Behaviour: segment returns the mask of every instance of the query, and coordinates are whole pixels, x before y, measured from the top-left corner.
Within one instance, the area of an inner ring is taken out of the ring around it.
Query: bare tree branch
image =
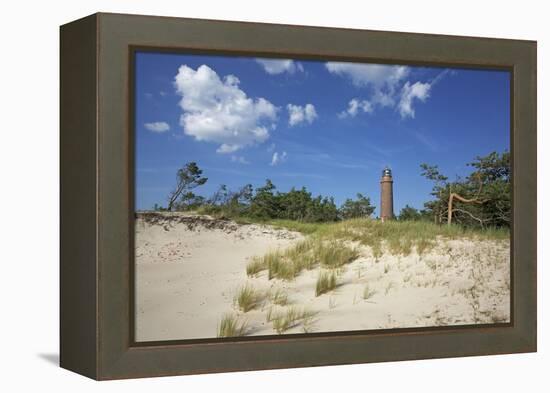
[[[462,209],[456,208],[454,208],[453,211],[463,213],[467,215],[473,219],[479,222],[482,227],[484,226],[485,221],[482,219],[474,216],[474,215],[467,211]]]
[[[479,172],[477,175],[479,183],[479,188],[475,197],[473,198],[466,198],[456,193],[452,192],[450,193],[448,203],[447,220],[447,224],[450,226],[452,223],[452,215],[454,211],[459,211],[459,209],[453,208],[453,203],[455,199],[464,203],[471,203],[480,205],[486,203],[489,199],[478,199],[482,192],[483,184]],[[479,221],[479,219],[468,213],[471,217]],[[481,226],[483,226],[483,222],[480,222]],[[464,209],[460,211],[465,212]]]

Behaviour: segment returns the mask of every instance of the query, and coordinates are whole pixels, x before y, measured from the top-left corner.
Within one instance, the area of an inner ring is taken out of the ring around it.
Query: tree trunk
[[[184,187],[183,183],[179,183],[176,188],[172,193],[169,198],[168,209],[168,211],[172,211],[173,206],[177,199],[183,191]]]
[[[447,222],[448,226],[451,226],[452,222],[453,204],[454,193],[450,193],[448,204]]]

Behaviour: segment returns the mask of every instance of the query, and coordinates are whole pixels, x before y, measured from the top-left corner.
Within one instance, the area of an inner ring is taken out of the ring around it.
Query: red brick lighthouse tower
[[[391,169],[386,166],[382,172],[382,176],[380,181],[381,189],[380,212],[380,218],[382,221],[389,220],[394,218],[393,205],[393,181]]]

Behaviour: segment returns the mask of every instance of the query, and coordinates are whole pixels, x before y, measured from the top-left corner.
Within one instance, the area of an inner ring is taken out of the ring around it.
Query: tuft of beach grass
[[[315,313],[305,308],[301,308],[294,306],[290,306],[285,310],[281,312],[275,314],[271,312],[270,318],[273,325],[273,329],[279,334],[281,334],[294,327],[300,324],[304,324],[304,328],[307,330],[312,328],[311,327]]]
[[[260,293],[247,283],[243,286],[239,288],[235,296],[234,301],[236,305],[239,309],[245,313],[257,307],[261,301],[262,297]]]
[[[217,337],[221,338],[224,337],[232,337],[243,336],[246,334],[247,326],[247,322],[240,322],[237,316],[230,314],[225,314],[218,325],[217,330]]]
[[[328,272],[324,271],[321,271],[318,277],[316,282],[315,295],[317,297],[332,290],[336,288],[337,280],[336,273],[332,271]]]

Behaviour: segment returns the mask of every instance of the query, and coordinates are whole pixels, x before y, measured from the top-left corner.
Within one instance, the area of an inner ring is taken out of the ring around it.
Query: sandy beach
[[[268,279],[267,270],[250,277],[246,273],[246,265],[256,256],[261,256],[270,251],[283,250],[304,239],[302,234],[258,224],[241,225],[231,221],[214,219],[207,216],[193,216],[180,213],[151,213],[138,215],[136,222],[136,340],[143,341],[189,339],[216,337],[221,318],[229,312],[246,325],[245,335],[266,335],[277,334],[270,316],[283,313],[290,308],[307,312],[307,318],[298,318],[283,333],[319,332],[508,322],[510,317],[510,269],[509,240],[439,239],[435,247],[420,255],[414,250],[408,255],[393,255],[387,252],[376,258],[369,247],[358,245],[359,257],[339,270],[337,289],[315,297],[315,285],[321,267],[303,271],[293,280]],[[234,299],[237,291],[246,284],[261,295],[257,307],[245,313],[236,307]],[[276,293],[285,294],[284,304],[273,299]]]

